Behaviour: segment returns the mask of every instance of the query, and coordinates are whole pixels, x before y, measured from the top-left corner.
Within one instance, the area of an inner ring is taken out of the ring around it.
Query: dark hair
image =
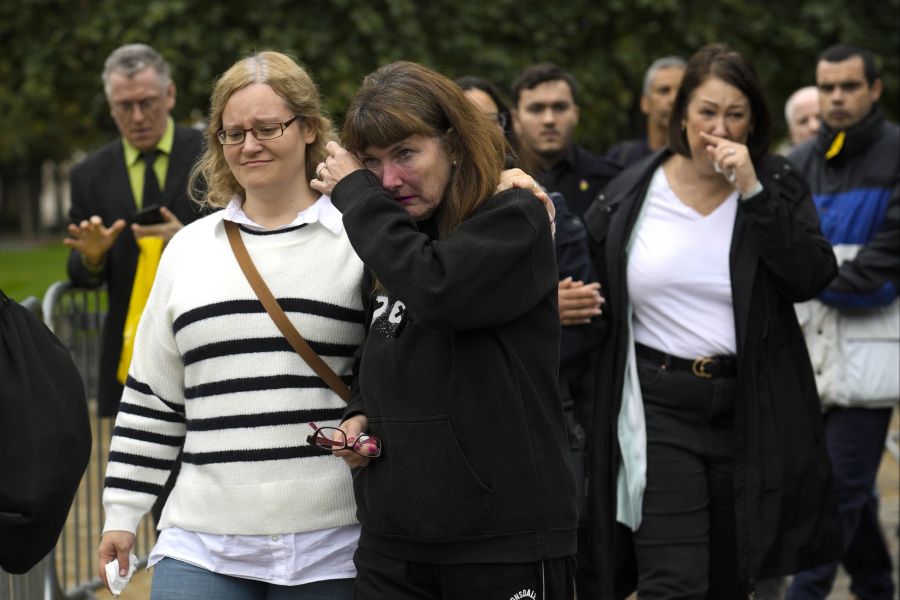
[[[865,78],[870,86],[880,77],[880,71],[874,54],[868,50],[852,44],[840,43],[831,46],[822,52],[819,56],[817,62],[824,61],[833,63],[838,62],[842,62],[858,55],[863,60]]]
[[[450,232],[489,198],[493,195],[503,169],[505,141],[499,129],[465,96],[460,88],[446,77],[419,64],[410,62],[396,62],[380,68],[366,77],[348,107],[342,131],[343,145],[352,152],[363,152],[367,147],[386,148],[412,135],[422,135],[440,139],[447,153],[455,162],[443,201],[437,213],[437,220],[442,236]]]
[[[512,84],[511,91],[513,106],[518,107],[519,102],[522,91],[531,89],[543,83],[555,81],[563,81],[569,86],[573,100],[573,103],[577,104],[577,89],[575,81],[571,74],[552,63],[540,63],[526,68],[516,79]]]
[[[501,97],[499,92],[495,86],[487,80],[474,76],[467,75],[455,79],[454,82],[464,91],[475,89],[483,92],[487,94],[498,108],[499,113],[506,115],[506,122],[509,123],[509,107]]]
[[[498,108],[498,114],[503,115],[504,124],[503,129],[508,146],[505,161],[506,168],[513,168],[518,165],[524,169],[524,165],[519,164],[522,160],[518,150],[518,141],[512,127],[512,120],[509,108],[496,87],[488,80],[474,76],[463,76],[453,80],[464,92],[470,90],[479,90],[487,94]]]
[[[740,90],[746,97],[750,104],[751,126],[747,142],[747,146],[753,161],[757,162],[768,150],[771,140],[771,117],[759,79],[751,63],[739,53],[722,44],[712,44],[704,47],[695,53],[688,61],[682,81],[676,96],[669,124],[669,146],[675,152],[690,158],[691,154],[683,124],[688,105],[696,88],[710,78],[715,77]]]

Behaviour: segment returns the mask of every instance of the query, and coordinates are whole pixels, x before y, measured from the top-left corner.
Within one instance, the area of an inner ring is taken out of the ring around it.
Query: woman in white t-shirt
[[[743,56],[719,44],[702,48],[688,63],[671,115],[669,147],[634,165],[609,185],[584,217],[607,302],[605,310],[610,326],[597,366],[589,499],[591,534],[583,538],[579,596],[595,598],[635,589],[642,599],[685,598],[745,599],[757,580],[827,561],[841,547],[813,375],[792,304],[816,295],[837,272],[830,246],[819,230],[817,215],[804,180],[785,159],[769,155],[770,121],[761,85],[752,66]]]

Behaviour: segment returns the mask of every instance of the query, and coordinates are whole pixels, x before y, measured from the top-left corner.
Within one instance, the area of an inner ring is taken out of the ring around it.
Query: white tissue
[[[713,160],[713,164],[715,172],[722,174],[725,176],[729,183],[734,184],[736,180],[736,171],[734,167],[729,167],[726,172],[720,168],[719,164],[714,161]]]
[[[107,577],[109,588],[113,596],[117,597],[122,593],[136,571],[137,556],[133,553],[129,553],[129,568],[126,576],[123,577],[119,575],[119,561],[115,559],[105,565],[105,570]]]

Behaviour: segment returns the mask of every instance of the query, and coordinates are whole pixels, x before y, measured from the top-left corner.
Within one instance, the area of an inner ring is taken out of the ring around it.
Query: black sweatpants
[[[398,560],[360,546],[353,557],[358,572],[354,585],[354,600],[573,600],[574,594],[575,557],[571,556],[523,564],[438,564],[411,562]]]

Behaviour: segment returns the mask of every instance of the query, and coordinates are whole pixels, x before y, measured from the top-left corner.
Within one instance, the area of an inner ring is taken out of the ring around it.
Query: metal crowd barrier
[[[27,573],[20,575],[11,575],[0,569],[0,600],[57,600],[62,597],[56,592],[53,556],[52,552]]]
[[[37,314],[43,314],[43,320],[69,350],[83,378],[91,422],[93,440],[91,458],[76,495],[64,528],[54,550],[27,574],[11,575],[0,571],[0,600],[70,600],[95,599],[95,593],[102,585],[98,573],[97,548],[103,523],[102,496],[104,474],[114,419],[99,417],[97,413],[97,376],[103,323],[106,311],[106,293],[104,289],[88,290],[74,287],[70,281],[59,281],[49,287],[40,305],[32,298],[22,302]],[[139,558],[139,567],[144,565],[155,538],[151,516],[141,523],[136,541],[135,552]]]
[[[29,296],[20,302],[21,306],[29,310],[39,318],[43,321],[43,314],[42,310],[41,301],[37,298],[33,296]]]

